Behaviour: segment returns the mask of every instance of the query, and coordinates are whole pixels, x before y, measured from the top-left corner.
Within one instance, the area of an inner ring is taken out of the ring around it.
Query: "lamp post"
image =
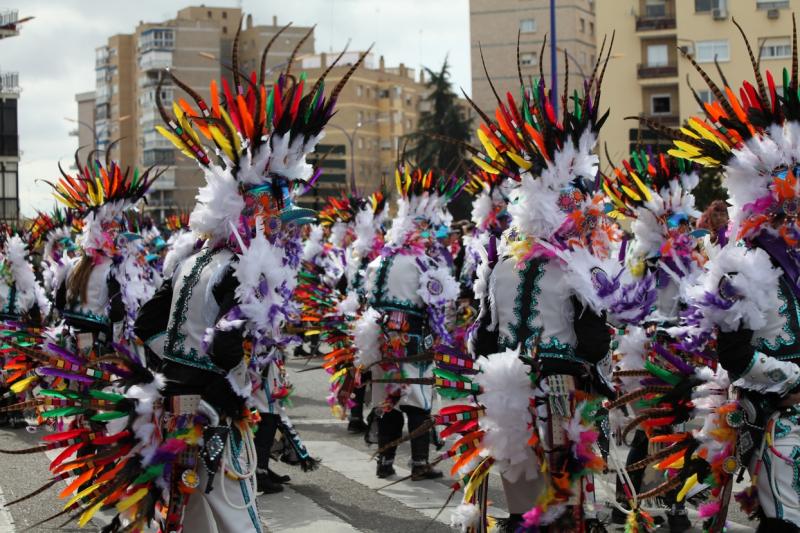
[[[355,160],[355,142],[358,131],[362,126],[374,124],[382,122],[379,118],[364,122],[360,121],[355,126],[352,131],[348,132],[345,128],[334,124],[327,124],[326,127],[333,128],[340,131],[346,137],[350,150],[350,165],[349,188],[352,194],[356,194]]]
[[[90,124],[86,122],[81,120],[68,117],[63,117],[66,121],[75,123],[79,125],[79,126],[83,126],[87,128],[92,134],[92,145],[95,150],[97,146],[97,140],[96,129],[94,123]]]

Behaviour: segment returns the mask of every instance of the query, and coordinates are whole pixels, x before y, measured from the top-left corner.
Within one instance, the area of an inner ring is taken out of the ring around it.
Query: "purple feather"
[[[82,365],[86,362],[76,354],[73,353],[60,346],[53,343],[48,343],[47,348],[58,356],[62,359],[74,364],[78,365]]]
[[[94,379],[84,375],[67,372],[56,368],[48,367],[40,367],[35,371],[42,376],[59,377],[64,379],[76,381],[84,383],[94,383]]]
[[[652,346],[657,354],[664,359],[674,367],[683,375],[692,375],[694,371],[693,367],[684,362],[681,358],[672,353],[660,343],[656,342]]]

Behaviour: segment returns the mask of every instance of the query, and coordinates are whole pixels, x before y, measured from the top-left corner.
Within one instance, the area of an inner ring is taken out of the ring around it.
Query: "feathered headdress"
[[[691,253],[695,248],[695,237],[700,236],[691,232],[694,226],[691,221],[702,214],[695,208],[693,189],[699,184],[699,176],[691,162],[685,160],[641,150],[632,152],[630,160],[625,160],[607,176],[603,177],[602,188],[611,202],[609,216],[617,218],[634,218],[631,228],[635,236],[632,254],[638,261],[676,254]]]
[[[449,226],[452,221],[452,217],[447,208],[448,204],[460,195],[466,185],[467,181],[466,177],[458,177],[454,174],[448,175],[432,170],[425,171],[419,168],[412,169],[408,164],[401,164],[395,171],[395,182],[398,195],[398,210],[390,230],[389,241],[396,244],[400,243],[405,236],[415,228],[415,222],[423,221],[434,226]]]
[[[782,80],[783,90],[779,93],[771,72],[767,71],[765,82],[747,37],[739,24],[733,21],[743,37],[752,64],[756,85],[744,82],[737,95],[723,78],[724,89],[718,86],[688,52],[683,54],[705,80],[715,100],[706,104],[695,95],[707,117],[692,117],[679,129],[669,129],[643,119],[646,123],[668,138],[672,139],[675,146],[670,152],[674,156],[691,160],[708,167],[725,169],[723,184],[728,189],[731,217],[738,234],[731,234],[735,238],[753,239],[764,231],[779,232],[773,222],[795,217],[800,203],[800,189],[796,178],[800,155],[800,96],[798,92],[798,57],[796,24],[793,16],[793,48],[791,72],[784,68]],[[782,235],[790,245],[797,245],[797,236]]]
[[[54,239],[69,237],[73,227],[73,211],[69,209],[54,207],[51,213],[38,211],[36,216],[32,221],[27,232],[29,247],[32,251],[44,245],[46,249],[49,242]]]
[[[557,115],[543,75],[531,86],[525,86],[517,54],[518,70],[522,102],[518,104],[510,92],[506,94],[507,103],[502,100],[489,81],[498,103],[494,121],[470,100],[483,121],[477,133],[484,151],[473,150],[473,162],[489,174],[500,174],[520,182],[520,186],[512,194],[509,210],[517,227],[528,236],[547,239],[563,225],[568,215],[559,205],[565,189],[574,186],[584,194],[592,188],[586,181],[595,179],[599,158],[593,153],[597,134],[609,113],[599,114],[600,88],[612,46],[602,62],[605,40],[590,79],[585,81],[582,96],[576,91],[570,94],[567,82],[561,99],[562,117]]]
[[[367,54],[362,55],[336,85],[329,97],[325,96],[325,77],[338,61],[341,54],[308,90],[305,73],[295,77],[291,71],[297,52],[311,32],[299,41],[277,81],[271,84],[266,81],[266,59],[270,47],[283,29],[270,40],[262,54],[260,72],[241,75],[238,54],[241,27],[237,30],[232,49],[233,88],[222,78],[221,87],[215,81],[211,82],[209,103],[170,72],[172,80],[194,100],[197,109],[183,99],[173,102],[171,115],[165,108],[157,91],[157,105],[166,127],[157,126],[158,130],[187,156],[197,161],[204,172],[207,183],[197,194],[198,203],[190,217],[190,226],[199,234],[219,240],[229,240],[232,227],[239,228],[243,213],[283,208],[290,195],[290,185],[297,182],[313,182],[318,176],[306,161],[306,155],[313,151],[323,134],[323,128],[331,117],[340,91]]]
[[[182,213],[168,215],[165,220],[165,225],[167,229],[171,232],[179,231],[184,229],[188,229],[189,223],[189,212],[180,212]]]
[[[329,197],[325,206],[318,215],[320,225],[324,227],[329,227],[339,223],[348,223],[352,221],[355,214],[354,210],[355,206],[354,204],[357,199],[342,195],[341,197]]]
[[[124,171],[117,162],[106,160],[105,165],[96,159],[87,161],[86,165],[81,165],[76,157],[79,173],[73,177],[65,173],[59,164],[62,176],[55,184],[48,182],[53,188],[56,198],[69,208],[81,213],[84,222],[79,244],[90,253],[100,251],[110,256],[114,249],[113,237],[106,233],[116,224],[122,214],[144,198],[152,184],[162,173],[151,167],[141,174],[137,168],[131,172],[130,167]]]

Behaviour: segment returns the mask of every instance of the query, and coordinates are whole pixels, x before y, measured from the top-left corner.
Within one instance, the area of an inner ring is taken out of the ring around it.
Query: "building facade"
[[[610,107],[612,112],[601,134],[601,142],[607,143],[611,158],[618,162],[638,145],[664,143],[645,127],[640,128],[637,121],[623,119],[628,116],[644,116],[669,126],[677,126],[689,117],[700,114],[701,110],[690,89],[690,85],[696,89],[701,100],[710,101],[712,97],[701,77],[687,60],[682,58],[679,48],[689,52],[719,85],[723,85],[714,59],[733,90],[737,92],[743,80],[753,81],[753,71],[745,45],[731,19],[736,19],[742,26],[749,38],[755,54],[759,55],[762,71],[769,69],[780,84],[780,70],[791,63],[792,12],[800,10],[800,0],[596,0],[596,16],[598,47],[602,36],[616,30],[615,50],[609,63],[604,85],[602,107]]]
[[[501,97],[508,91],[517,96],[519,89],[516,48],[518,33],[520,49],[519,61],[522,74],[527,83],[529,77],[538,78],[541,70],[550,86],[552,67],[549,43],[545,50],[540,64],[540,54],[545,36],[552,41],[550,0],[470,0],[470,31],[472,90],[472,98],[483,110],[493,111],[497,104],[482,64],[481,51],[490,77]],[[569,61],[569,87],[581,87],[583,75],[590,75],[595,61],[595,44],[597,35],[593,0],[555,0],[557,66],[559,91],[563,90],[565,58],[565,51]]]
[[[426,93],[423,77],[402,63],[395,67],[386,67],[384,58],[370,54],[350,79],[338,97],[335,114],[326,128],[324,138],[310,159],[323,170],[316,189],[300,200],[304,205],[317,206],[329,195],[349,190],[353,181],[359,191],[370,194],[390,178],[393,179],[398,149],[402,148],[403,138],[416,130],[422,100]],[[322,54],[303,58],[302,69],[307,75],[310,83],[314,83],[335,58],[336,54]],[[326,86],[330,91],[358,59],[360,52],[347,52],[326,77]]]
[[[0,221],[9,222],[16,222],[19,217],[19,168],[20,156],[18,136],[18,100],[20,91],[18,73],[0,70]],[[19,35],[18,23],[25,22],[19,19],[17,10],[6,10],[0,12],[0,39],[5,39]]]
[[[111,156],[126,165],[149,166],[168,166],[168,170],[154,183],[148,207],[157,216],[163,216],[172,210],[190,208],[194,203],[197,189],[205,183],[197,164],[183,156],[154,129],[162,121],[156,106],[156,94],[160,79],[164,77],[160,95],[166,105],[181,97],[191,101],[190,97],[164,75],[167,68],[204,98],[208,98],[210,80],[230,76],[229,66],[233,41],[242,17],[241,9],[197,6],[180,9],[175,18],[161,22],[140,22],[132,33],[111,36],[105,45],[96,49],[96,77],[94,117],[90,117],[88,107],[79,105],[79,122],[95,123],[96,148],[103,150],[111,148]],[[271,25],[255,25],[249,15],[243,22],[240,40],[240,69],[248,72],[255,66],[259,66],[264,45],[282,28],[274,16]],[[284,66],[295,45],[312,29],[307,27],[289,27],[274,44],[266,61],[269,68]],[[314,53],[313,33],[303,44],[297,55]]]

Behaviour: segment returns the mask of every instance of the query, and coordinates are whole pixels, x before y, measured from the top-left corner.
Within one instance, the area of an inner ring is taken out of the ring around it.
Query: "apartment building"
[[[389,178],[393,179],[398,147],[402,147],[403,137],[415,131],[419,114],[424,105],[423,99],[426,93],[424,77],[402,63],[395,67],[386,66],[383,56],[369,54],[360,68],[353,74],[337,100],[337,111],[326,129],[324,138],[310,159],[324,169],[316,189],[300,202],[307,206],[319,205],[326,196],[349,190],[354,181],[358,190],[368,193],[377,189],[385,179],[390,186]],[[312,84],[337,56],[324,53],[303,58],[302,67]],[[360,52],[347,52],[326,77],[326,86],[330,91],[358,59]]]
[[[791,63],[792,12],[800,10],[800,0],[597,0],[595,9],[598,45],[603,35],[616,30],[615,51],[609,64],[604,85],[602,106],[611,108],[611,116],[601,132],[601,142],[607,143],[612,159],[618,161],[639,144],[662,144],[648,128],[640,128],[637,122],[623,119],[627,116],[644,116],[669,126],[676,126],[689,117],[700,113],[700,107],[692,95],[689,84],[695,88],[702,100],[710,101],[712,97],[702,79],[689,62],[681,57],[679,48],[693,54],[697,62],[721,85],[721,79],[714,63],[715,58],[731,87],[737,92],[743,80],[753,81],[753,72],[744,43],[732,21],[733,17],[741,24],[748,36],[755,53],[759,56],[762,70],[771,70],[780,84],[780,70]]]
[[[516,95],[519,90],[516,49],[518,32],[520,37],[520,65],[523,76],[539,78],[541,68],[550,86],[552,68],[549,44],[544,54],[542,65],[538,64],[545,34],[552,41],[550,0],[470,0],[470,31],[472,90],[472,99],[484,110],[493,111],[496,106],[496,100],[492,92],[481,61],[481,49],[491,79],[501,96],[510,91]],[[556,0],[555,5],[557,66],[559,90],[563,89],[564,57],[565,51],[569,60],[569,82],[571,87],[582,87],[582,77],[590,74],[595,60],[597,32],[594,9],[595,0]]]
[[[0,70],[0,221],[9,222],[16,222],[19,217],[19,167],[20,155],[18,137],[18,100],[20,93],[18,73]],[[19,35],[19,24],[25,21],[18,18],[18,10],[2,10],[0,14],[0,39],[10,38]]]
[[[156,93],[159,81],[167,68],[204,98],[208,98],[210,80],[230,76],[230,62],[233,40],[242,17],[241,9],[200,6],[192,6],[178,11],[175,18],[160,22],[140,22],[132,33],[111,36],[105,45],[96,49],[96,76],[94,117],[90,116],[89,107],[79,105],[79,122],[93,123],[97,149],[111,149],[111,156],[126,165],[145,167],[156,165],[170,167],[154,184],[148,207],[158,216],[163,216],[171,210],[192,207],[198,187],[204,184],[202,173],[194,162],[182,155],[154,129],[161,121],[156,105]],[[258,66],[264,46],[281,27],[274,16],[271,25],[255,25],[250,15],[243,22],[240,40],[240,70],[247,71]],[[274,68],[285,63],[297,43],[312,28],[291,26],[274,44],[267,62],[268,67]],[[189,96],[165,77],[161,92],[162,100],[168,105],[176,98]],[[314,53],[314,40],[311,34],[300,50],[299,55]]]

